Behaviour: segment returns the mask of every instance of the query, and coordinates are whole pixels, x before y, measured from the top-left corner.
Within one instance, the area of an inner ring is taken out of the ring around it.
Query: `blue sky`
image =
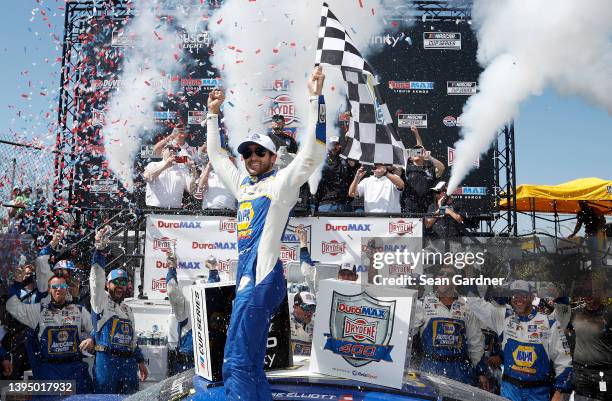
[[[61,48],[57,48],[53,36],[62,37],[63,17],[58,7],[63,6],[65,0],[8,0],[0,17],[0,54],[3,72],[0,76],[0,138],[13,138],[13,131],[28,137],[37,137],[49,143],[54,136],[48,132],[48,125],[56,120],[57,92],[60,65],[55,59],[61,55]],[[517,178],[517,183],[546,184],[556,184],[580,177],[612,178],[612,117],[602,108],[591,106],[578,97],[557,95],[555,91],[548,89],[540,96],[531,98],[521,106],[519,116],[515,119]],[[32,11],[35,7],[39,9],[32,20]],[[5,155],[0,147],[0,158]]]

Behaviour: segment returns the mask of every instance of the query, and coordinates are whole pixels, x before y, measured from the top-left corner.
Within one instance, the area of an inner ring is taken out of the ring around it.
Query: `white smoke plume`
[[[273,79],[287,79],[291,82],[290,94],[295,104],[296,112],[302,124],[306,124],[308,99],[306,85],[307,79],[314,64],[322,1],[304,0],[295,1],[275,0],[246,2],[242,0],[228,0],[210,17],[209,28],[215,42],[213,61],[223,77],[226,89],[226,100],[224,108],[225,123],[228,128],[230,144],[235,147],[249,132],[261,132],[265,131],[264,116],[271,106],[270,92],[262,90]],[[404,3],[394,0],[328,0],[330,8],[345,26],[361,52],[367,58],[371,36],[390,28],[385,22],[383,12]],[[326,78],[324,91],[328,111],[327,128],[328,136],[335,135],[335,112],[345,104],[344,84],[339,70],[324,67]]]
[[[286,79],[291,82],[290,93],[295,105],[295,114],[303,125],[307,116],[307,79],[314,62],[322,1],[304,0],[297,1],[269,0],[259,1],[227,0],[208,18],[208,2],[188,4],[181,0],[138,0],[134,2],[136,15],[126,28],[126,33],[137,38],[138,43],[125,58],[120,79],[123,84],[109,100],[103,131],[108,165],[128,190],[133,190],[133,164],[144,133],[154,127],[153,109],[159,98],[159,82],[184,68],[188,63],[176,58],[189,56],[181,49],[181,39],[175,32],[178,27],[193,33],[206,22],[214,43],[212,62],[223,78],[227,99],[224,108],[225,125],[229,128],[230,144],[235,147],[250,131],[264,132],[264,117],[271,104],[270,93],[263,90],[272,80]],[[391,27],[384,18],[384,12],[403,5],[402,0],[329,0],[330,8],[340,18],[362,52],[367,58],[371,36]],[[325,71],[327,78],[324,91],[330,116],[328,120],[328,136],[335,134],[335,111],[344,106],[344,85],[339,71],[327,67]],[[172,26],[159,19],[160,14],[173,16]],[[173,12],[161,9],[169,4],[175,6]],[[173,87],[165,87],[169,92]]]
[[[136,45],[128,50],[123,62],[120,77],[122,84],[110,98],[107,107],[103,132],[107,160],[111,169],[129,191],[133,191],[133,167],[135,157],[139,150],[143,134],[154,127],[154,105],[159,99],[160,91],[171,91],[173,86],[170,76],[183,68],[189,61],[189,55],[183,51],[181,38],[177,30],[182,29],[191,33],[196,32],[199,25],[207,15],[207,6],[181,6],[179,0],[175,3],[179,6],[164,10],[163,6],[172,5],[172,2],[159,0],[139,0],[133,2],[136,15],[125,27],[123,34],[132,38]]]
[[[500,128],[509,121],[516,117],[520,103],[534,95],[539,95],[549,85],[562,94],[575,94],[583,97],[592,104],[603,107],[612,115],[612,22],[612,2],[608,0],[541,0],[535,1],[513,0],[474,0],[473,19],[479,43],[478,60],[485,69],[479,79],[479,93],[471,97],[464,108],[462,138],[456,145],[457,156],[449,183],[449,193],[456,189],[472,167],[472,161],[488,149]]]

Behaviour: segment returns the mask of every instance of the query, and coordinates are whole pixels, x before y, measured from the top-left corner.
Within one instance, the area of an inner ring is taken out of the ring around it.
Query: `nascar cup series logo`
[[[343,357],[351,365],[357,367],[363,366],[373,361],[378,362],[383,361],[392,362],[390,354],[393,346],[389,344],[392,333],[396,301],[381,301],[363,292],[356,295],[345,295],[334,291],[332,299],[332,309],[330,319],[330,334],[325,334],[328,338],[324,348]]]

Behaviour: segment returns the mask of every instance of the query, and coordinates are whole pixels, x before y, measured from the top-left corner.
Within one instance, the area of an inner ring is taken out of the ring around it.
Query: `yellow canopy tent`
[[[605,180],[597,178],[581,178],[557,185],[521,185],[517,187],[516,194],[516,211],[521,212],[559,213],[576,214],[580,209],[578,201],[587,201],[590,206],[605,214],[612,215],[612,180]],[[500,207],[502,209],[508,209],[508,201],[502,196]]]

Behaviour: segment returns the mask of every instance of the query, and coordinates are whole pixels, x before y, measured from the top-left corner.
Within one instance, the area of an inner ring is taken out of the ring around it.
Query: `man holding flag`
[[[325,155],[325,107],[322,92],[324,77],[321,67],[315,67],[308,83],[310,99],[309,120],[302,145],[295,158],[288,166],[279,171],[273,170],[277,149],[271,139],[265,134],[252,133],[236,148],[243,158],[248,175],[244,175],[240,172],[221,148],[218,123],[218,115],[224,99],[224,92],[215,89],[209,94],[207,124],[208,149],[210,161],[226,187],[233,193],[239,203],[237,219],[239,259],[236,280],[237,286],[224,353],[223,376],[227,400],[272,400],[271,394],[264,370],[264,359],[271,315],[275,312],[287,293],[282,264],[279,259],[281,240],[290,212],[298,198],[300,186],[304,184],[323,160]]]

